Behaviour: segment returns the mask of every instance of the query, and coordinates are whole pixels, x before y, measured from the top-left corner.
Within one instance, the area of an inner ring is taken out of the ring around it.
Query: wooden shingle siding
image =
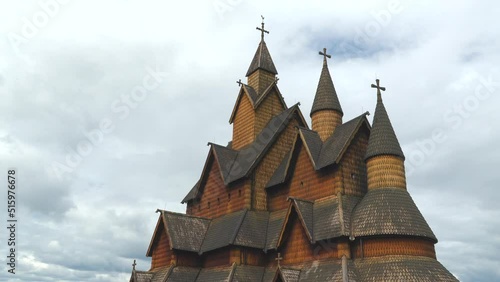
[[[258,210],[267,210],[267,197],[265,187],[269,180],[292,145],[294,138],[296,135],[296,131],[295,127],[299,124],[297,120],[294,120],[290,122],[285,130],[276,141],[255,170],[255,193],[254,208]]]
[[[312,120],[312,130],[316,131],[319,135],[322,141],[324,141],[329,137],[330,137],[334,130],[338,125],[342,124],[342,114],[337,111],[329,110],[321,110],[314,113],[311,118]]]
[[[154,242],[151,266],[151,269],[155,269],[159,267],[170,265],[174,255],[170,247],[169,241],[164,228],[162,224],[158,231],[160,235],[156,238],[156,242]]]
[[[259,95],[270,85],[274,82],[275,78],[275,75],[269,72],[262,70],[259,69],[251,74],[248,78],[248,85],[252,87],[256,90]]]
[[[415,237],[386,237],[384,238],[369,238],[357,239],[353,244],[352,251],[355,258],[363,258],[391,255],[401,255],[424,256],[436,259],[434,244],[432,241],[426,239]]]
[[[257,136],[264,128],[269,122],[271,118],[283,112],[285,109],[278,96],[279,94],[274,90],[272,90],[272,93],[267,94],[267,95],[256,110],[255,117],[254,136]]]
[[[285,240],[283,246],[279,250],[283,258],[282,264],[294,264],[309,261],[328,258],[338,258],[338,249],[337,242],[333,241],[327,241],[316,244],[311,244],[301,223],[296,213],[291,215],[289,225],[286,229],[284,235],[283,234]],[[271,265],[274,265],[271,260]]]
[[[230,248],[228,247],[224,247],[226,248],[223,248],[208,252],[203,255],[203,266],[204,268],[208,267],[219,266],[225,265],[223,266],[229,265],[230,257]]]
[[[209,173],[206,182],[200,184],[203,191],[200,200],[191,202],[188,206],[187,213],[191,215],[212,218],[216,217],[239,210],[245,207],[249,207],[250,181],[246,180],[239,181],[229,186],[225,186],[221,176],[219,166],[213,157],[208,164]]]
[[[368,159],[367,164],[367,169],[368,189],[385,188],[399,188],[406,189],[406,180],[405,173],[404,162],[402,158],[396,156],[386,155],[382,155]]]
[[[337,169],[335,178],[337,187],[341,187],[341,193],[346,195],[363,196],[367,190],[367,168],[364,159],[368,142],[368,134],[367,130],[360,130],[355,136],[342,158],[340,163],[341,169]]]
[[[238,150],[253,142],[255,135],[254,128],[255,118],[255,114],[254,109],[247,95],[243,95],[237,109],[233,124],[233,130],[232,147],[234,150]]]

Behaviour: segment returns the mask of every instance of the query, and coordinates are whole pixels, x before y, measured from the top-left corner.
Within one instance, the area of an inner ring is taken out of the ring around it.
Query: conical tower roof
[[[379,81],[377,78],[377,85],[372,85],[372,87],[377,88],[377,103],[374,116],[371,133],[370,134],[365,160],[378,155],[391,155],[398,156],[404,159],[404,155],[391,123],[382,100],[380,89],[385,90],[385,88],[379,86]]]
[[[320,110],[334,110],[340,112],[343,116],[343,112],[335,89],[328,67],[326,58],[331,56],[326,54],[326,49],[319,53],[324,56],[323,66],[320,77],[315,97],[311,111],[310,115],[312,116],[313,113]]]
[[[254,72],[259,69],[261,69],[269,72],[276,75],[278,73],[272,59],[266,44],[262,37],[261,43],[260,42],[253,59],[246,74],[247,77]]]

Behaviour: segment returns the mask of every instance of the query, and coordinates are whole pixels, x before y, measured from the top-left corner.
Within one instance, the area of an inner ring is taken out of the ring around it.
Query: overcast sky
[[[384,101],[407,159],[408,189],[439,240],[436,246],[438,259],[462,281],[500,281],[499,145],[500,61],[499,3],[494,1],[350,1],[278,1],[221,0],[197,1],[70,1],[0,1],[0,175],[6,175],[8,168],[18,168],[18,263],[16,275],[6,274],[7,232],[4,226],[0,235],[1,281],[128,281],[133,259],[138,259],[138,269],[148,270],[151,262],[145,255],[157,219],[156,208],[184,212],[180,202],[199,177],[208,151],[207,141],[226,145],[232,135],[228,120],[239,89],[235,81],[244,77],[260,38],[255,28],[264,14],[268,31],[266,41],[279,74],[279,87],[288,105],[300,102],[303,114],[308,119],[322,64],[318,51],[325,46],[332,55],[329,67],[347,120],[375,107],[376,93],[369,85],[378,77],[385,88]],[[6,225],[6,187],[3,183],[0,206],[2,225]]]

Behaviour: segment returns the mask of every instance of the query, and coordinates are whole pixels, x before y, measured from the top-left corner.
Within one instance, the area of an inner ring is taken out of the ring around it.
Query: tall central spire
[[[262,20],[261,27],[257,27],[255,28],[261,32],[261,40],[251,63],[246,74],[248,78],[248,85],[254,88],[259,95],[272,83],[275,81],[275,75],[278,73],[272,59],[266,44],[264,40],[264,35],[265,33],[269,34],[269,31],[265,29],[264,17],[261,16]]]
[[[327,139],[338,125],[342,124],[342,120],[343,112],[330,74],[327,62],[327,58],[331,58],[331,55],[326,53],[326,48],[323,48],[322,53],[320,50],[319,55],[323,55],[323,65],[316,93],[311,111],[312,125],[313,130],[317,131],[323,141]]]

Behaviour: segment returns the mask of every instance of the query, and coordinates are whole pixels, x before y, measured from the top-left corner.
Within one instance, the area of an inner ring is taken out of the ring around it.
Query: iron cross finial
[[[387,89],[384,87],[380,86],[380,80],[378,79],[376,79],[376,84],[371,84],[372,89],[373,88],[377,88],[377,100],[380,101],[382,100],[381,95],[381,91],[385,91]]]
[[[134,261],[132,265],[133,266],[133,270],[135,270],[135,268],[137,264],[136,265],[136,261],[134,258]]]
[[[241,87],[242,83],[243,84],[241,80],[240,78],[239,80],[235,82]]]
[[[261,39],[263,42],[264,38],[264,33],[270,34],[269,33],[269,31],[265,30],[264,26],[265,26],[264,20],[264,16],[261,15],[262,20],[261,27],[262,28],[256,27],[256,29],[261,31]]]
[[[278,84],[279,78],[280,77],[275,77],[275,83]]]
[[[277,261],[278,267],[280,267],[280,262],[283,258],[282,259],[280,252],[279,254],[278,252],[277,257],[275,260]]]
[[[326,65],[327,58],[331,58],[331,55],[327,54],[326,51],[328,49],[324,48],[323,47],[323,51],[319,51],[319,55],[320,55],[324,56],[324,62]]]

